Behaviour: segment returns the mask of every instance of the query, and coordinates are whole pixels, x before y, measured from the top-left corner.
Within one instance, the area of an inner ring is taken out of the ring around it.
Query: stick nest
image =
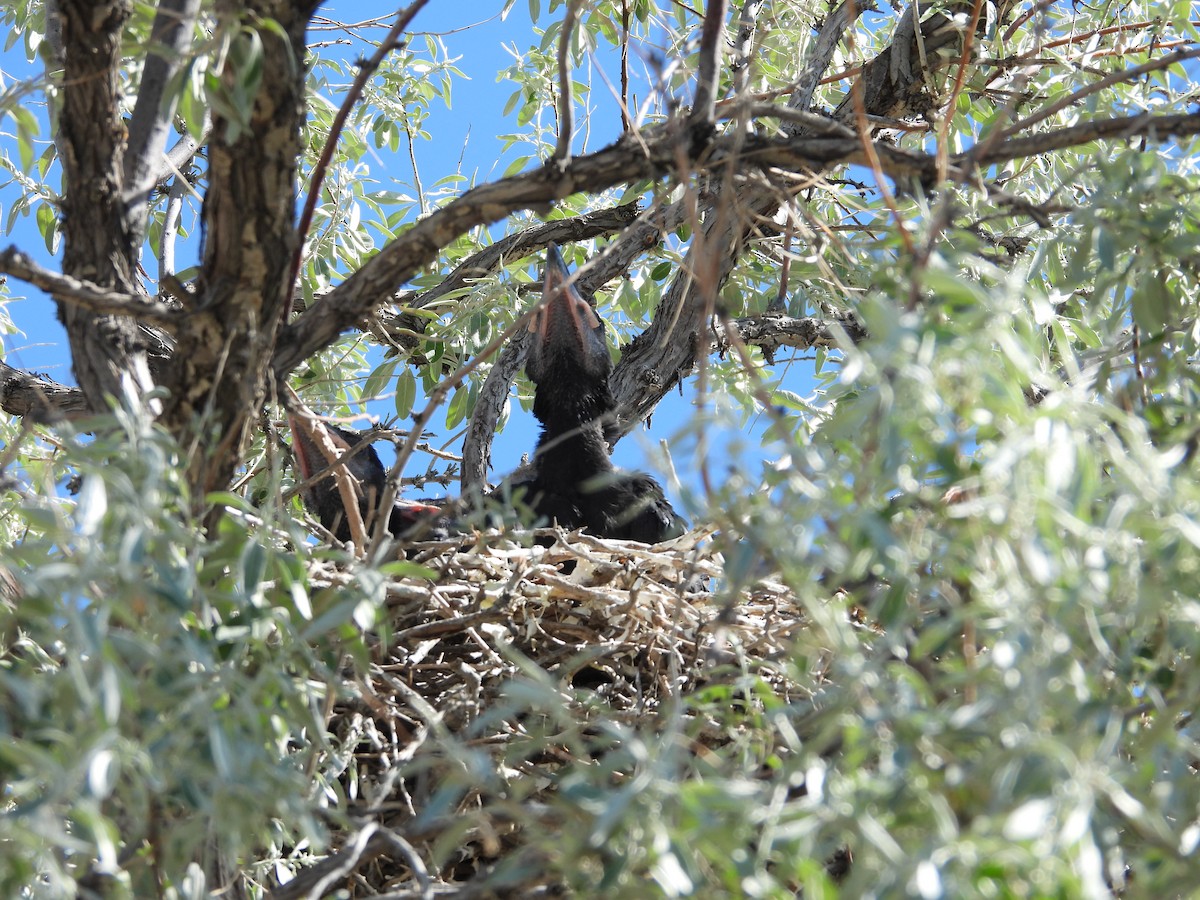
[[[723,558],[709,534],[694,532],[657,546],[548,531],[537,533],[553,546],[525,546],[511,536],[491,530],[468,539],[418,544],[408,548],[408,557],[437,575],[391,578],[386,585],[386,614],[370,645],[372,656],[356,697],[338,700],[328,721],[328,741],[345,762],[330,793],[340,814],[329,855],[274,891],[281,898],[346,889],[354,896],[429,896],[464,890],[478,896],[532,896],[572,889],[544,839],[577,826],[578,807],[564,802],[559,788],[567,771],[592,773],[615,789],[637,766],[623,759],[622,744],[633,734],[653,735],[682,726],[692,755],[729,739],[689,698],[707,686],[730,683],[745,675],[768,682],[779,699],[808,699],[812,688],[786,675],[789,646],[805,618],[790,589],[766,576],[738,588],[725,577]],[[312,571],[313,588],[346,586],[359,575],[322,561]]]

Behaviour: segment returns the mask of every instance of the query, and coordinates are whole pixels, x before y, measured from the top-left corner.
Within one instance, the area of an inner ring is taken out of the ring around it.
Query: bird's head
[[[353,452],[363,441],[363,434],[317,422],[300,422],[296,416],[289,414],[289,427],[293,434],[294,450],[300,477],[306,481],[329,467],[332,463],[311,436],[313,428],[323,429],[332,444],[340,452],[340,458],[355,481],[358,493],[360,513],[366,524],[382,497],[386,481],[386,471],[378,455],[372,446],[368,445]],[[317,514],[323,526],[334,533],[341,540],[348,540],[350,536],[343,502],[332,475],[322,479],[303,492],[304,499],[307,506]]]
[[[533,413],[544,424],[564,418],[574,425],[597,419],[610,412],[613,404],[608,385],[612,364],[605,337],[605,326],[592,307],[578,291],[556,246],[551,243],[547,249],[547,259],[543,283],[543,302],[529,322],[531,342],[525,367],[526,372],[537,388]]]
[[[350,474],[363,485],[382,488],[386,480],[386,471],[375,449],[369,445],[350,455],[353,450],[363,441],[363,435],[351,430],[321,423],[314,423],[313,427],[324,428],[333,445],[338,449]],[[289,427],[293,434],[295,453],[301,477],[306,480],[330,466],[330,462],[310,436],[310,431],[293,416],[289,414]]]

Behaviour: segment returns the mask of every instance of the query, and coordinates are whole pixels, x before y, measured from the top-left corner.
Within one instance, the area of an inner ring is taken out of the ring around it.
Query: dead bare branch
[[[166,97],[167,87],[186,61],[201,0],[162,0],[157,9],[137,99],[130,120],[124,168],[124,191],[126,226],[135,243],[140,243],[148,219],[150,194],[161,179],[165,168],[162,158],[175,109],[174,97]]]
[[[178,321],[180,311],[158,301],[112,289],[87,281],[52,272],[34,262],[31,258],[11,245],[0,253],[0,273],[10,275],[41,289],[60,301],[94,313],[123,316],[153,322],[168,330]]]
[[[731,320],[729,324],[735,331],[741,342],[747,345],[760,347],[768,355],[782,346],[804,351],[816,347],[831,349],[839,346],[844,336],[855,343],[865,339],[868,334],[861,323],[851,315],[832,320],[810,317],[794,317],[778,315],[760,315]],[[730,347],[728,336],[722,331],[715,331],[710,344],[710,353],[726,353]]]
[[[35,376],[11,367],[0,361],[0,408],[10,415],[28,417],[39,423],[49,424],[64,418],[70,419],[89,414],[93,411],[81,390],[60,384],[47,378]]]

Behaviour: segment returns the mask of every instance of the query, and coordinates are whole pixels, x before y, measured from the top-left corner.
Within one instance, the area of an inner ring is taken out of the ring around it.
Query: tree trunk
[[[101,6],[86,0],[60,0],[64,64],[59,144],[64,174],[63,198],[64,274],[131,294],[143,293],[133,275],[134,254],[122,217],[122,163],[125,132],[118,103],[122,28],[132,9],[132,0],[118,0]],[[141,395],[153,386],[135,322],[128,318],[98,314],[60,301],[58,314],[69,336],[75,376],[92,410],[104,410],[107,396],[120,396],[127,390]]]
[[[305,32],[308,16],[299,4],[278,0],[240,4],[226,1],[218,6],[224,28],[236,29],[221,80],[227,103],[219,105],[208,147],[209,185],[202,210],[206,237],[195,308],[177,333],[177,349],[167,384],[171,391],[163,422],[178,435],[191,435],[190,480],[199,496],[226,487],[251,434],[265,401],[269,361],[290,302],[298,240],[295,224],[295,186],[304,118]],[[256,78],[260,78],[251,107],[237,112],[235,99]],[[260,19],[277,21],[287,38],[271,28],[250,29]]]

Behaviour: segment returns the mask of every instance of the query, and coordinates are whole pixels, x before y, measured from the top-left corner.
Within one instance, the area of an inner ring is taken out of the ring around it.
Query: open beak
[[[348,443],[335,431],[315,421],[303,423],[298,416],[289,412],[287,416],[289,428],[292,432],[294,451],[302,480],[308,480],[317,473],[331,465],[332,460],[327,460],[321,450],[311,436],[312,428],[322,428],[330,441],[343,455],[351,449]]]
[[[552,243],[547,246],[547,257],[543,282],[543,303],[530,322],[529,331],[536,336],[537,351],[544,355],[557,351],[579,356],[586,361],[603,354],[603,366],[610,365],[603,336],[603,326],[595,311],[579,292],[556,245]]]

